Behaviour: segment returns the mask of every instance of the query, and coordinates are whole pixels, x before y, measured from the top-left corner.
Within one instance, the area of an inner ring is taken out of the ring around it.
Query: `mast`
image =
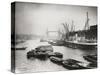
[[[89,22],[88,11],[86,14],[86,17],[87,15],[86,20],[84,30],[88,30],[89,28]]]
[[[74,30],[74,21],[72,19],[72,23],[70,32],[73,32]]]

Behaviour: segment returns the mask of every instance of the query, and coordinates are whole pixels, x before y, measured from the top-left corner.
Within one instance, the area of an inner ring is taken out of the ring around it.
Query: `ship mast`
[[[74,25],[74,21],[72,19],[72,23],[70,32],[73,32],[75,30],[74,27],[75,29]]]
[[[88,13],[87,11],[86,16],[87,16],[85,24],[84,30],[88,30],[89,28],[89,20]]]

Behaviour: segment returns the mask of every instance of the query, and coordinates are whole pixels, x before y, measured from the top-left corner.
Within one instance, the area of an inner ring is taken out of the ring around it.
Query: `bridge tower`
[[[61,33],[58,30],[48,30],[48,29],[46,30],[46,36],[48,39],[52,39],[52,40],[55,39],[55,40],[58,40],[61,37]],[[53,37],[52,34],[53,34]],[[55,34],[55,35],[54,35]],[[54,37],[55,36],[55,37]]]

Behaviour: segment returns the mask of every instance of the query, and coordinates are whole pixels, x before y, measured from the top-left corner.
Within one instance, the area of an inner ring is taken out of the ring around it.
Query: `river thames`
[[[39,46],[40,45],[46,45],[49,43],[47,42],[39,42],[39,40],[29,40],[25,42],[17,45],[22,46],[28,47],[24,50],[16,50],[15,53],[15,72],[18,73],[24,73],[35,72],[39,72],[54,71],[62,71],[69,70],[60,65],[58,65],[50,61],[50,59],[42,60],[37,59],[35,58],[27,59],[27,55],[26,57],[28,51],[30,51],[30,50],[35,48]],[[74,49],[63,46],[53,46],[54,53],[55,52],[59,52],[63,54],[63,59],[68,59],[70,58],[78,60],[84,62],[85,64],[89,64],[88,63],[85,59],[84,61],[83,55],[92,54],[96,53],[98,51],[96,50],[86,50]]]

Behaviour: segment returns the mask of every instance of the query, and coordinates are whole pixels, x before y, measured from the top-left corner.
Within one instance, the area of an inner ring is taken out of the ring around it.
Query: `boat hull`
[[[70,41],[66,41],[66,46],[70,48],[79,49],[80,49],[93,50],[97,48],[97,43],[88,43],[76,42]]]

